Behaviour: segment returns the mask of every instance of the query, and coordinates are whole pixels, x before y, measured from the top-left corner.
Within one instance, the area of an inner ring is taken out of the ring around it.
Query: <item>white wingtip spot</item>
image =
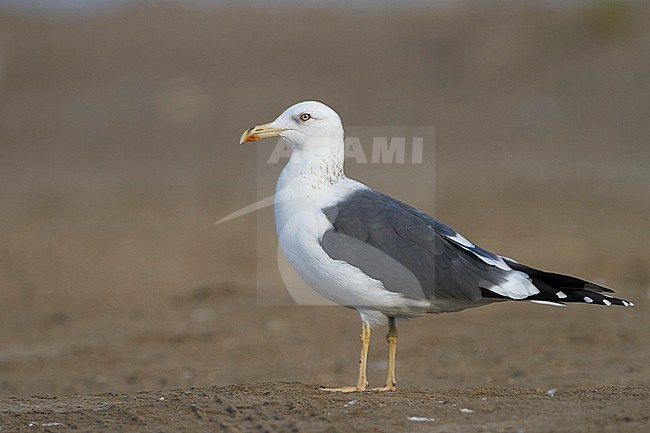
[[[622,304],[626,307],[628,307],[630,305],[629,302],[628,302],[624,300],[622,300]]]
[[[602,303],[603,301],[603,305],[604,304],[607,306],[611,306],[612,304],[609,300],[605,299],[603,299]]]
[[[585,296],[584,299],[585,302],[588,303],[593,303],[593,299],[587,296]]]
[[[564,292],[560,291],[559,290],[556,294],[557,297],[561,299],[567,298],[567,296]]]

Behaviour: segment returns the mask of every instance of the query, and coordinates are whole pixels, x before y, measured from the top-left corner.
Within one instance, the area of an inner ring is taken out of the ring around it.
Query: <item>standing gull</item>
[[[275,205],[276,230],[282,252],[301,277],[317,292],[334,302],[357,310],[362,320],[360,365],[357,383],[350,387],[323,389],[344,392],[367,390],[366,365],[372,326],[389,323],[387,338],[389,347],[388,374],[385,386],[373,390],[390,391],[396,389],[395,360],[397,340],[396,319],[417,317],[427,313],[453,312],[507,300],[526,300],[545,304],[562,305],[566,302],[632,306],[631,302],[609,296],[612,290],[574,277],[538,270],[480,248],[449,227],[423,212],[344,176],[344,133],[341,119],[334,110],[319,102],[309,101],[291,106],[273,122],[248,129],[241,137],[241,143],[278,136],[284,139],[293,151],[276,184]]]

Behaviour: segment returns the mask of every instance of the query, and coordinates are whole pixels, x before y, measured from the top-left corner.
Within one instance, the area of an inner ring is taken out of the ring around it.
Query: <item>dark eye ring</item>
[[[304,122],[305,122],[311,119],[313,117],[308,113],[302,113],[300,116],[300,120]]]

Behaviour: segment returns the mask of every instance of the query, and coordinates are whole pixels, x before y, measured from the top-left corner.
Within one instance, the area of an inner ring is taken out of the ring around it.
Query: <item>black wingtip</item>
[[[585,290],[578,290],[570,293],[570,298],[565,299],[565,301],[572,302],[579,302],[591,304],[608,306],[617,305],[628,307],[633,307],[634,303],[630,301],[613,297],[611,296],[596,292]]]
[[[611,296],[610,294],[615,292],[611,289],[571,276],[543,271],[520,264],[509,259],[504,259],[509,266],[514,270],[525,273],[531,279],[534,286],[541,292],[524,299],[526,300],[556,304],[569,303],[583,303],[607,306],[617,305],[627,307],[633,307],[634,303],[630,301]],[[483,297],[500,298],[501,296],[487,290],[482,290]]]

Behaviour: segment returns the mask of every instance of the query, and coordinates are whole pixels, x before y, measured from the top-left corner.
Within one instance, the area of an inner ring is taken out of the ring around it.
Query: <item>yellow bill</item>
[[[271,127],[271,123],[260,125],[252,127],[243,133],[240,139],[240,144],[247,142],[255,141],[266,138],[276,137],[280,135],[280,134],[287,129],[281,128],[275,128]]]

